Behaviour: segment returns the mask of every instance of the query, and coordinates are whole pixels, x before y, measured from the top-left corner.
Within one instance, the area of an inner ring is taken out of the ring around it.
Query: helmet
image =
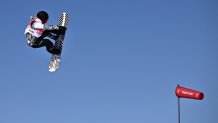
[[[44,11],[39,11],[37,14],[37,18],[38,18],[43,22],[41,23],[46,23],[49,17],[48,13]]]

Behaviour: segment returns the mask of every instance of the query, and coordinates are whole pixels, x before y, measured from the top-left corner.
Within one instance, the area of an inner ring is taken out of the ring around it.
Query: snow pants
[[[60,31],[56,30],[45,30],[42,35],[41,37],[33,39],[35,38],[33,36],[32,38],[30,34],[26,34],[27,38],[27,41],[28,45],[32,47],[33,48],[37,48],[46,47],[46,49],[49,53],[54,54],[60,54],[61,52],[62,44],[59,43],[58,47],[54,45],[56,44],[54,43],[50,40],[49,39],[45,39],[45,37],[49,37],[51,36],[48,36],[52,34],[53,36],[53,40],[56,40],[58,37],[60,33]],[[30,40],[31,37],[31,42]]]

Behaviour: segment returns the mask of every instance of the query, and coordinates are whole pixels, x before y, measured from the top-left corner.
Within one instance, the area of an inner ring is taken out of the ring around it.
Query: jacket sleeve
[[[43,28],[45,30],[59,30],[59,26],[55,25],[44,25]]]
[[[32,26],[34,29],[38,29],[49,30],[59,30],[59,26],[55,25],[46,25],[39,22],[34,22]]]

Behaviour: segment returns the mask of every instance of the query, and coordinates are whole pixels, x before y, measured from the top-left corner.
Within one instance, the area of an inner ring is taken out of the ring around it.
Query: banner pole
[[[180,123],[180,98],[178,98],[178,123]]]

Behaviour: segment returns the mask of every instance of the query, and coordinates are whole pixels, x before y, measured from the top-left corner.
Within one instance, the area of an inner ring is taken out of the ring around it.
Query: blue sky
[[[181,1],[169,0],[91,0],[80,0],[42,1],[44,0],[32,1],[22,0],[18,2],[8,0],[0,3],[1,17],[1,40],[0,50],[2,54],[0,74],[0,122],[3,123],[147,123],[157,123],[161,122],[166,123],[173,123],[177,122],[177,99],[175,95],[175,88],[177,84],[204,92],[205,96],[204,100],[200,101],[185,99],[181,99],[181,123],[189,122],[206,123],[214,123],[218,122],[217,118],[218,102],[217,96],[218,84],[218,57],[217,53],[218,41],[218,1],[214,0],[185,0]],[[23,34],[30,16],[41,10],[46,10],[50,15],[49,24],[56,24],[61,13],[68,12],[71,18],[65,41],[62,57],[62,61],[60,69],[54,73],[49,73],[48,68],[50,57],[45,48],[37,49],[33,49],[27,46]]]

